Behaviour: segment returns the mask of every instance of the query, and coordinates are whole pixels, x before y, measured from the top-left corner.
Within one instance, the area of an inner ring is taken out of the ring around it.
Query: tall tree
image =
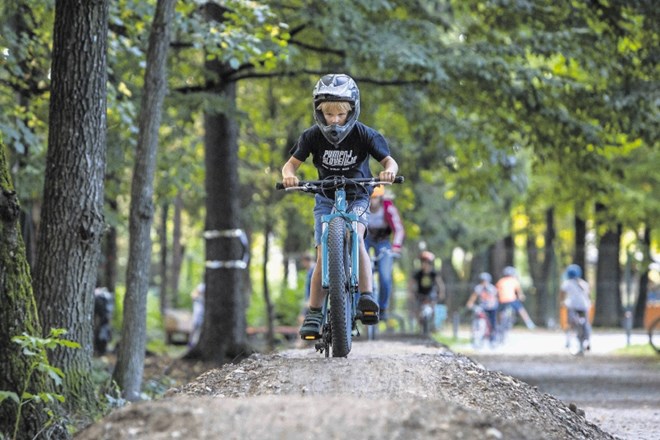
[[[12,342],[12,338],[24,334],[39,336],[41,332],[36,305],[31,284],[30,268],[27,261],[25,247],[20,231],[19,218],[20,208],[17,197],[10,179],[4,144],[0,143],[0,304],[0,344],[3,348],[0,352],[0,390],[21,396],[24,389],[30,392],[46,390],[46,376],[38,372],[30,376],[32,360],[21,352],[20,346]],[[41,432],[52,438],[67,438],[66,431],[57,425],[44,432],[42,431],[48,421],[43,402],[32,401],[26,403],[21,410],[21,418],[18,422],[20,439],[34,439]],[[0,404],[0,437],[12,438],[18,413],[18,403],[8,399]]]
[[[43,330],[47,333],[53,328],[65,328],[70,332],[68,337],[81,345],[79,350],[56,349],[52,351],[51,363],[66,372],[63,390],[68,406],[78,406],[82,409],[94,409],[97,401],[91,376],[92,366],[92,314],[99,253],[104,224],[103,204],[106,139],[106,44],[108,24],[108,0],[57,0],[55,13],[48,148],[41,225],[33,284]]]
[[[622,317],[622,307],[620,286],[621,278],[620,256],[622,228],[621,224],[612,224],[607,217],[608,210],[602,203],[596,203],[596,216],[598,236],[598,256],[595,291],[596,295],[594,325],[615,327],[620,325]]]
[[[245,311],[246,299],[242,286],[244,279],[241,272],[248,268],[244,256],[245,249],[239,239],[246,236],[240,227],[239,193],[237,139],[238,129],[235,112],[237,84],[228,78],[233,69],[228,65],[217,60],[207,61],[207,68],[217,76],[219,81],[219,91],[225,105],[222,110],[211,109],[204,115],[206,187],[206,221],[205,228],[207,269],[205,278],[206,284],[204,322],[199,342],[187,356],[193,358],[198,357],[208,361],[221,363],[250,353],[247,343]],[[218,9],[208,7],[209,19],[219,20]]]
[[[140,113],[139,136],[132,185],[129,227],[130,237],[126,295],[124,301],[123,324],[116,365],[113,377],[120,387],[125,398],[132,401],[140,399],[146,341],[146,307],[151,261],[151,240],[150,235],[154,212],[153,199],[153,180],[156,164],[156,157],[162,105],[167,89],[166,70],[168,47],[170,42],[171,24],[176,0],[158,0],[149,39],[144,91]]]

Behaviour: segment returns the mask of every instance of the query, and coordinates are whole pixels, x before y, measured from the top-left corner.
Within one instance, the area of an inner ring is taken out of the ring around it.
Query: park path
[[[648,336],[641,332],[632,333],[629,341],[623,330],[595,331],[592,338],[592,350],[583,357],[572,356],[564,347],[565,339],[563,333],[558,331],[514,329],[505,345],[492,349],[488,347],[475,352],[469,345],[454,347],[454,351],[465,354],[490,370],[504,373],[537,387],[539,391],[552,395],[569,404],[573,403],[584,411],[587,419],[597,424],[607,431],[625,440],[660,440],[660,356],[640,358],[616,355],[616,351],[630,343],[635,345],[648,343]]]

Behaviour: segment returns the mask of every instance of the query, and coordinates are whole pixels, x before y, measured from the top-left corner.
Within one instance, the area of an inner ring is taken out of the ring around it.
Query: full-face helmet
[[[349,76],[345,74],[327,74],[320,78],[313,90],[313,101],[314,119],[316,124],[321,130],[325,138],[335,146],[345,139],[355,125],[358,119],[360,111],[360,101],[359,90],[354,80]],[[322,111],[318,109],[319,104],[330,101],[341,102],[348,102],[351,106],[352,110],[349,114],[344,125],[327,125],[324,117]]]
[[[571,264],[567,267],[566,272],[566,274],[567,278],[571,279],[580,278],[582,275],[582,271],[579,265],[575,264]]]
[[[490,273],[486,272],[483,272],[479,274],[479,278],[480,282],[484,282],[491,283],[492,281],[492,277]]]

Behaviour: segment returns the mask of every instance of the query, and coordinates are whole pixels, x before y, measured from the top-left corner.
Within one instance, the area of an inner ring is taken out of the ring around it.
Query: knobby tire
[[[328,228],[328,254],[329,286],[330,318],[332,338],[332,357],[345,357],[350,353],[352,342],[352,313],[349,295],[346,264],[349,258],[346,236],[345,221],[338,216],[330,221]]]

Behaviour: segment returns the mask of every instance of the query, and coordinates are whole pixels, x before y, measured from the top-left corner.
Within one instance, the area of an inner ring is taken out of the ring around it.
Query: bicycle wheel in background
[[[488,327],[488,323],[485,317],[482,316],[478,313],[476,311],[472,321],[472,344],[474,348],[480,348],[483,346]]]
[[[329,222],[328,229],[328,255],[329,287],[328,291],[330,306],[331,341],[333,357],[346,357],[350,351],[352,343],[352,305],[350,304],[347,277],[347,268],[348,258],[345,222],[342,218],[336,217]]]
[[[513,325],[513,315],[514,311],[512,307],[505,307],[499,314],[499,321],[497,327],[497,337],[498,343],[503,344],[505,343],[509,332]]]

